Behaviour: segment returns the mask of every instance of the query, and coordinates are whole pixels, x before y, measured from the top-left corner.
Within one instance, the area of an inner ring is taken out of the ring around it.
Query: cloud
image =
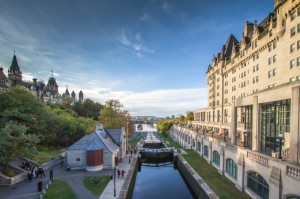
[[[164,89],[147,91],[143,92],[121,91],[114,91],[110,88],[98,88],[86,90],[79,88],[75,90],[83,90],[84,98],[89,98],[95,101],[102,103],[110,99],[118,99],[123,104],[125,109],[129,111],[131,115],[150,115],[163,117],[173,115],[184,114],[188,111],[193,111],[202,107],[207,106],[207,88],[174,89]]]
[[[135,39],[136,40],[129,40],[129,39],[124,31],[122,31],[118,38],[118,41],[124,46],[122,47],[126,47],[134,51],[135,53],[138,57],[142,57],[143,55],[143,53],[155,53],[155,50],[153,50],[145,46],[142,41],[141,33],[139,32],[136,34]]]

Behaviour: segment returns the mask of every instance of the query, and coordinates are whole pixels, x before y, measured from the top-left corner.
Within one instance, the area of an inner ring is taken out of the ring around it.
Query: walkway
[[[76,170],[66,171],[66,169],[61,167],[58,165],[53,168],[54,179],[61,179],[67,182],[76,195],[78,199],[97,199],[100,197],[94,195],[87,190],[83,184],[83,179],[87,176],[108,176],[113,170],[104,170],[97,172],[87,172],[84,170]],[[32,182],[26,180],[12,186],[0,186],[0,199],[39,199],[41,193],[37,189],[37,184],[40,179],[33,179]],[[123,185],[128,170],[130,165],[129,160],[130,155],[127,155],[120,164],[116,167],[121,170],[123,169],[126,173],[124,178],[120,177],[119,179],[116,179],[116,191],[118,197],[120,190]],[[100,198],[104,199],[113,198],[113,180],[111,180],[106,188]],[[49,183],[49,169],[44,173],[46,173],[46,177],[42,178],[43,184],[45,185]]]
[[[117,169],[121,170],[120,171],[124,170],[126,172],[124,177],[121,177],[120,175],[119,179],[116,175],[116,197],[114,197],[114,180],[111,180],[104,191],[103,192],[99,199],[117,198],[119,198],[120,191],[122,187],[126,177],[128,173],[129,167],[130,167],[129,160],[130,155],[127,155],[123,160],[116,168]]]

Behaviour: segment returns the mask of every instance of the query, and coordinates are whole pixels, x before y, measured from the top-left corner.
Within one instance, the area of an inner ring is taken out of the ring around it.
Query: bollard
[[[43,194],[47,193],[46,192],[45,188],[44,190],[43,188]]]
[[[49,184],[50,185],[51,185],[52,181],[50,179]]]
[[[40,199],[43,199],[43,194],[40,194]]]
[[[46,186],[46,189],[48,189],[48,183]]]

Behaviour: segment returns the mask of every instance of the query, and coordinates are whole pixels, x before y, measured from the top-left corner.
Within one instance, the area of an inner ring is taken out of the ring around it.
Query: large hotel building
[[[189,126],[174,126],[171,133],[174,139],[178,141],[183,147],[194,149],[225,176],[235,183],[237,188],[254,198],[267,198],[300,199],[300,56],[300,0],[274,0],[274,11],[267,16],[262,22],[246,22],[240,42],[232,35],[230,35],[218,54],[214,57],[208,67],[206,74],[208,90],[208,108],[204,108],[194,111],[194,119]]]

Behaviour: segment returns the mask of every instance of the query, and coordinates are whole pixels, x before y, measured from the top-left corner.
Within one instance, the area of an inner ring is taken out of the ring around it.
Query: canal
[[[170,165],[157,167],[142,166],[141,171],[137,173],[135,185],[133,192],[133,196],[132,199],[154,199],[152,198],[159,199],[164,199],[168,198],[177,199],[194,199],[192,194],[179,172],[179,171],[174,169],[173,164]]]
[[[173,164],[157,166],[153,164],[147,165],[149,164],[145,163],[141,165],[141,170],[137,174],[135,182],[134,191],[133,189],[132,199],[139,199],[143,198],[144,199],[164,199],[168,198],[177,199],[193,199],[195,198],[189,188],[186,184],[179,171],[175,169]],[[148,125],[143,125],[143,130],[156,131],[156,125],[155,127]]]

